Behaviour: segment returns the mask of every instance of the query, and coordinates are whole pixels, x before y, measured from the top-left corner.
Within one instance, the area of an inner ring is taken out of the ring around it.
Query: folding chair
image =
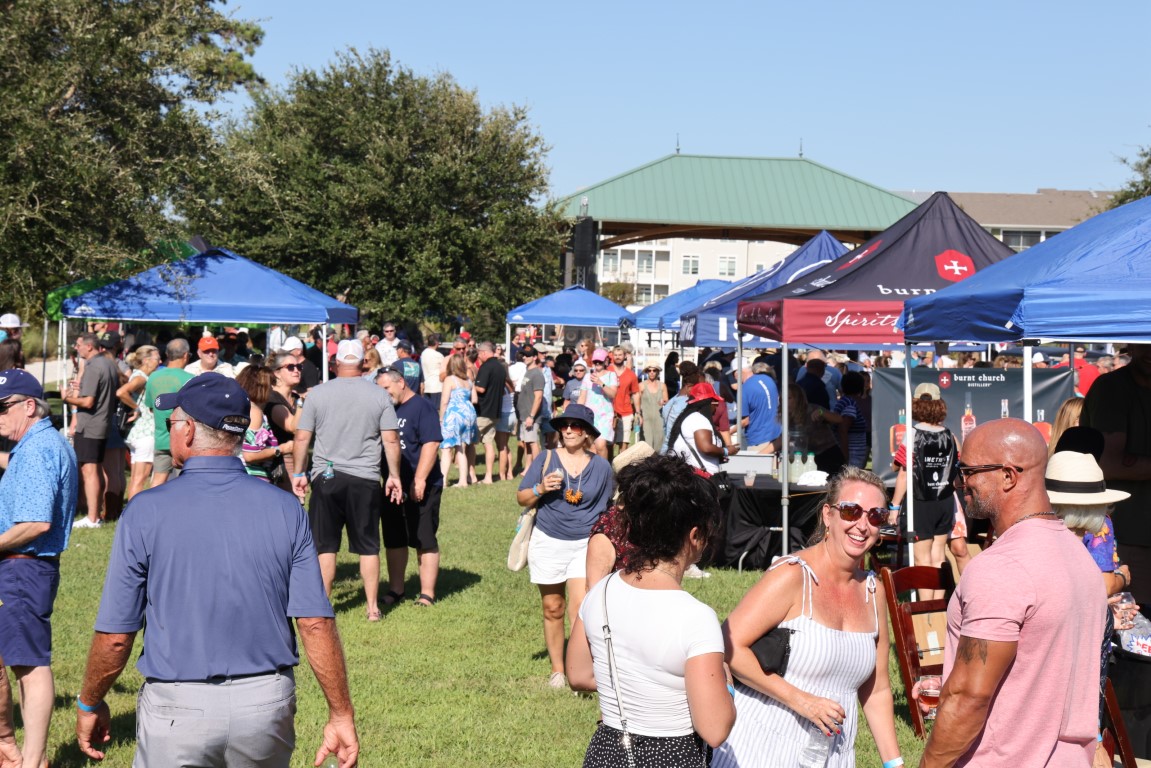
[[[1108,678],[1105,682],[1104,697],[1104,711],[1102,727],[1103,745],[1111,761],[1118,757],[1122,768],[1136,768],[1139,764],[1146,765],[1146,761],[1137,761],[1125,726],[1111,681]]]
[[[950,566],[945,564],[939,568],[920,566],[907,567],[894,571],[885,567],[880,570],[880,576],[884,585],[901,676],[907,693],[911,723],[918,738],[927,738],[927,733],[923,713],[909,695],[918,677],[943,674],[942,655],[943,644],[946,637],[946,615],[947,601],[955,585]],[[945,599],[914,601],[898,599],[900,594],[923,589],[944,590]],[[937,627],[926,636],[930,643],[921,644],[916,637],[916,616],[927,616]]]

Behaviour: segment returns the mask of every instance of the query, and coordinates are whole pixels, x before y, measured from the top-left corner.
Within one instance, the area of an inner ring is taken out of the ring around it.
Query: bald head
[[[1022,516],[1051,510],[1044,479],[1047,459],[1047,447],[1042,436],[1034,426],[1024,420],[1008,418],[992,421],[975,428],[963,443],[962,463],[969,467],[1003,466],[967,474],[963,488],[969,515],[978,518],[990,518],[1000,534]]]

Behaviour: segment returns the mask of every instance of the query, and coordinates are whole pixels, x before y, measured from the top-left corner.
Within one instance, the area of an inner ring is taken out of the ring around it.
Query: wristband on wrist
[[[894,511],[900,511],[901,509],[901,505],[897,504],[889,504],[889,510]]]
[[[535,497],[537,498],[541,496],[541,494],[538,489],[538,484],[536,484],[532,486],[532,490]]]
[[[306,473],[293,473],[293,475],[291,476],[298,478],[302,477],[306,477]]]
[[[1129,585],[1129,581],[1125,573],[1120,570],[1116,570],[1112,573],[1122,579],[1124,588],[1125,588]]]
[[[897,756],[897,757],[883,763],[883,768],[898,768],[904,765],[904,761],[901,756]]]
[[[730,695],[734,698],[735,694],[735,690],[733,685],[729,683],[728,685],[727,683],[727,689]]]
[[[81,699],[79,695],[77,695],[76,700],[76,704],[77,708],[85,712],[90,713],[94,713],[98,710],[99,704],[95,705],[88,705],[84,703]]]

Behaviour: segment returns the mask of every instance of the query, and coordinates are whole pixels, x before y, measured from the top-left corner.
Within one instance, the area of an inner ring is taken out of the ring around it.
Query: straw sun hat
[[[1045,484],[1052,505],[1100,505],[1116,503],[1130,497],[1130,493],[1106,488],[1103,472],[1091,454],[1062,451],[1054,454],[1049,461],[1045,476]]]

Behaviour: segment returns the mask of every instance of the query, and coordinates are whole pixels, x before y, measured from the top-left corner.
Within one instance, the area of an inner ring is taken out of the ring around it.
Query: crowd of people
[[[888,664],[888,623],[882,586],[862,564],[907,493],[916,494],[916,560],[938,565],[949,540],[964,569],[950,608],[942,694],[924,765],[1088,765],[1095,756],[1110,635],[1131,617],[1107,598],[1128,590],[1151,548],[1137,503],[1151,483],[1151,408],[1131,410],[1151,396],[1151,346],[1130,345],[1130,365],[1092,379],[1085,358],[1071,357],[1082,393],[1059,409],[1050,443],[1029,423],[1005,418],[976,427],[957,451],[937,386],[913,393],[913,462],[898,453],[894,497],[871,471],[869,373],[874,366],[911,363],[886,356],[809,352],[801,362],[767,352],[744,366],[717,351],[638,364],[630,347],[600,348],[590,339],[551,355],[518,335],[510,349],[460,333],[447,348],[431,333],[419,349],[393,324],[343,337],[230,328],[189,338],[126,338],[119,330],[96,326],[76,338],[63,429],[55,428],[42,384],[22,368],[19,318],[0,317],[0,439],[0,630],[0,654],[19,684],[26,765],[42,765],[54,697],[50,622],[61,558],[74,532],[119,519],[124,496],[134,502],[119,523],[76,710],[80,750],[99,760],[112,723],[104,698],[130,659],[135,636],[145,626],[136,762],[286,765],[293,751],[295,633],[330,707],[317,760],[330,753],[345,768],[358,762],[358,737],[330,598],[344,532],[360,566],[367,622],[404,600],[426,609],[437,604],[440,502],[453,466],[458,487],[518,479],[517,503],[537,510],[528,550],[529,578],[539,592],[551,688],[598,691],[602,720],[591,737],[584,765],[851,766],[861,709],[886,768],[901,766]],[[830,478],[808,547],[774,563],[725,620],[682,588],[722,527],[716,475],[734,453],[782,453],[780,374],[794,377],[789,418]],[[953,531],[966,518],[990,520],[994,544],[972,559]],[[19,761],[3,684],[0,689],[0,767]],[[173,730],[173,712],[212,713],[192,727]],[[410,551],[417,555],[418,595],[404,593]],[[923,357],[915,365],[964,364]]]

